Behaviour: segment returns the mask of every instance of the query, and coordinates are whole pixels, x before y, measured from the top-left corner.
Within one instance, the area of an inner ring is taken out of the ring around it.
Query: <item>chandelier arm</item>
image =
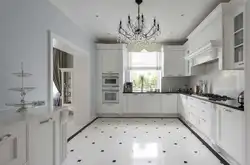
[[[129,40],[131,40],[132,36],[130,37],[124,34],[125,33],[120,33],[120,34]]]
[[[135,32],[135,26],[134,28],[133,23],[132,25],[130,22],[129,27],[134,34]]]
[[[121,30],[125,33],[121,33],[120,31],[120,34],[124,35],[128,35],[130,37],[134,37],[132,35],[128,33],[125,29],[121,28]]]
[[[146,36],[151,33],[151,32],[155,27],[155,25],[151,27],[151,29],[144,35]]]
[[[157,33],[157,31],[154,31],[151,35],[147,36],[147,39],[150,40],[154,37],[158,36]]]

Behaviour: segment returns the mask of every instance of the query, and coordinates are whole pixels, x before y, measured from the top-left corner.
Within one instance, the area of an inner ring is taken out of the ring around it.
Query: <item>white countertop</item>
[[[49,112],[49,108],[45,106],[43,107],[34,108],[30,108],[25,112],[21,112],[23,113],[16,112],[16,109],[10,110],[0,111],[0,127],[8,126],[11,125],[16,124],[20,122],[28,122],[32,120],[45,120],[49,118],[53,118],[53,116],[62,111],[71,111],[71,109],[67,107],[61,107],[55,108],[53,112]]]

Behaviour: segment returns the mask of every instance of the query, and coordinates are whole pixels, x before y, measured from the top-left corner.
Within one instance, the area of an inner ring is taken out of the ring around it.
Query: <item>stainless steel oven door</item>
[[[102,78],[102,86],[105,87],[119,87],[119,74],[117,73],[103,73]]]
[[[118,104],[119,102],[119,90],[115,90],[109,89],[111,90],[103,90],[102,93],[103,104],[110,103],[114,104]]]

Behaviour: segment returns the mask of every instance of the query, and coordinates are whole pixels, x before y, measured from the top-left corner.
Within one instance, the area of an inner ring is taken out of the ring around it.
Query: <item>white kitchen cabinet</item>
[[[126,94],[127,106],[126,105],[127,109],[128,110],[124,110],[124,113],[130,113],[128,114],[133,113],[140,114],[156,114],[161,113],[161,95],[157,94]]]
[[[185,55],[185,48],[182,46],[164,46],[164,75],[165,77],[176,76],[185,76],[186,74],[186,66],[184,57]]]
[[[213,126],[213,120],[214,122],[213,118],[215,118],[215,110],[212,103],[198,99],[192,97],[188,97],[186,105],[187,108],[185,109],[186,119],[188,121],[196,127],[200,132],[201,133],[213,141],[216,141],[213,133],[217,130],[213,130],[216,128],[214,127]]]
[[[245,57],[244,48],[245,50],[244,43],[244,23],[245,19],[244,14],[245,2],[241,1],[232,1],[229,3],[221,3],[200,23],[188,37],[188,43],[186,47],[186,51],[190,54],[194,54],[211,41],[215,41],[219,43],[220,48],[217,51],[219,64],[218,69],[223,70],[244,69],[244,55]],[[242,13],[244,15],[238,15]]]
[[[101,58],[102,62],[102,73],[107,73],[111,72],[115,73],[119,73],[121,72],[123,68],[122,64],[123,54],[122,50],[98,50],[98,53]]]
[[[53,165],[54,147],[54,138],[53,134],[54,122],[51,118],[46,118],[44,119],[32,121],[29,125],[29,164],[32,165]]]
[[[234,9],[234,16],[233,20],[234,24],[234,61],[234,65],[236,69],[244,69],[245,63],[245,53],[244,49],[245,49],[244,43],[245,43],[244,37],[245,29],[244,31],[245,14],[245,10],[244,6],[240,5],[242,6],[236,6]]]
[[[185,95],[181,94],[179,96],[178,94],[177,103],[177,107],[179,115],[186,120],[188,120],[188,111],[189,113],[187,106],[187,98],[189,98]]]
[[[161,113],[161,96],[162,98],[161,94],[147,94],[143,95],[143,102],[141,102],[143,112],[146,113],[152,114],[156,114]]]
[[[4,127],[0,126],[0,164],[3,165],[22,165],[26,163],[26,154],[27,150],[26,145],[26,136],[27,132],[26,127],[26,123],[24,122],[20,122],[22,123],[16,123],[10,126],[8,126]]]
[[[68,119],[69,111],[61,111],[61,112],[56,114],[54,117],[53,123],[54,127],[54,151],[55,165],[61,165],[64,161],[66,158],[68,152],[67,149],[67,131]]]
[[[98,72],[101,73],[110,73],[108,72],[118,73],[122,75],[123,69],[123,57],[124,50],[125,48],[123,44],[97,44],[97,50],[98,68]]]
[[[217,128],[218,128],[217,133],[217,142],[219,147],[220,147],[241,164],[243,164],[244,160],[244,140],[245,142],[244,135],[245,130],[244,125],[244,112],[221,106],[217,106],[218,123]]]
[[[120,114],[122,111],[122,104],[116,104],[110,103],[112,104],[108,103],[104,103],[106,104],[101,104],[101,108],[100,106],[98,113],[103,114]]]
[[[164,114],[176,114],[178,113],[177,108],[177,96],[179,95],[175,94],[164,94],[161,96],[162,112]]]
[[[142,94],[126,94],[127,106],[127,110],[123,111],[126,113],[143,113],[143,110],[140,108],[142,108],[142,104],[144,103]]]

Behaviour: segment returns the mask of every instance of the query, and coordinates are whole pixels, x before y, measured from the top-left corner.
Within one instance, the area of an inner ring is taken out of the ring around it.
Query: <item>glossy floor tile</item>
[[[154,119],[141,119],[133,118],[129,119],[119,118],[100,118],[88,127],[68,143],[68,155],[64,165],[181,165],[185,164],[194,165],[221,165],[220,160],[215,157],[184,125],[177,119],[162,119],[158,118]]]

